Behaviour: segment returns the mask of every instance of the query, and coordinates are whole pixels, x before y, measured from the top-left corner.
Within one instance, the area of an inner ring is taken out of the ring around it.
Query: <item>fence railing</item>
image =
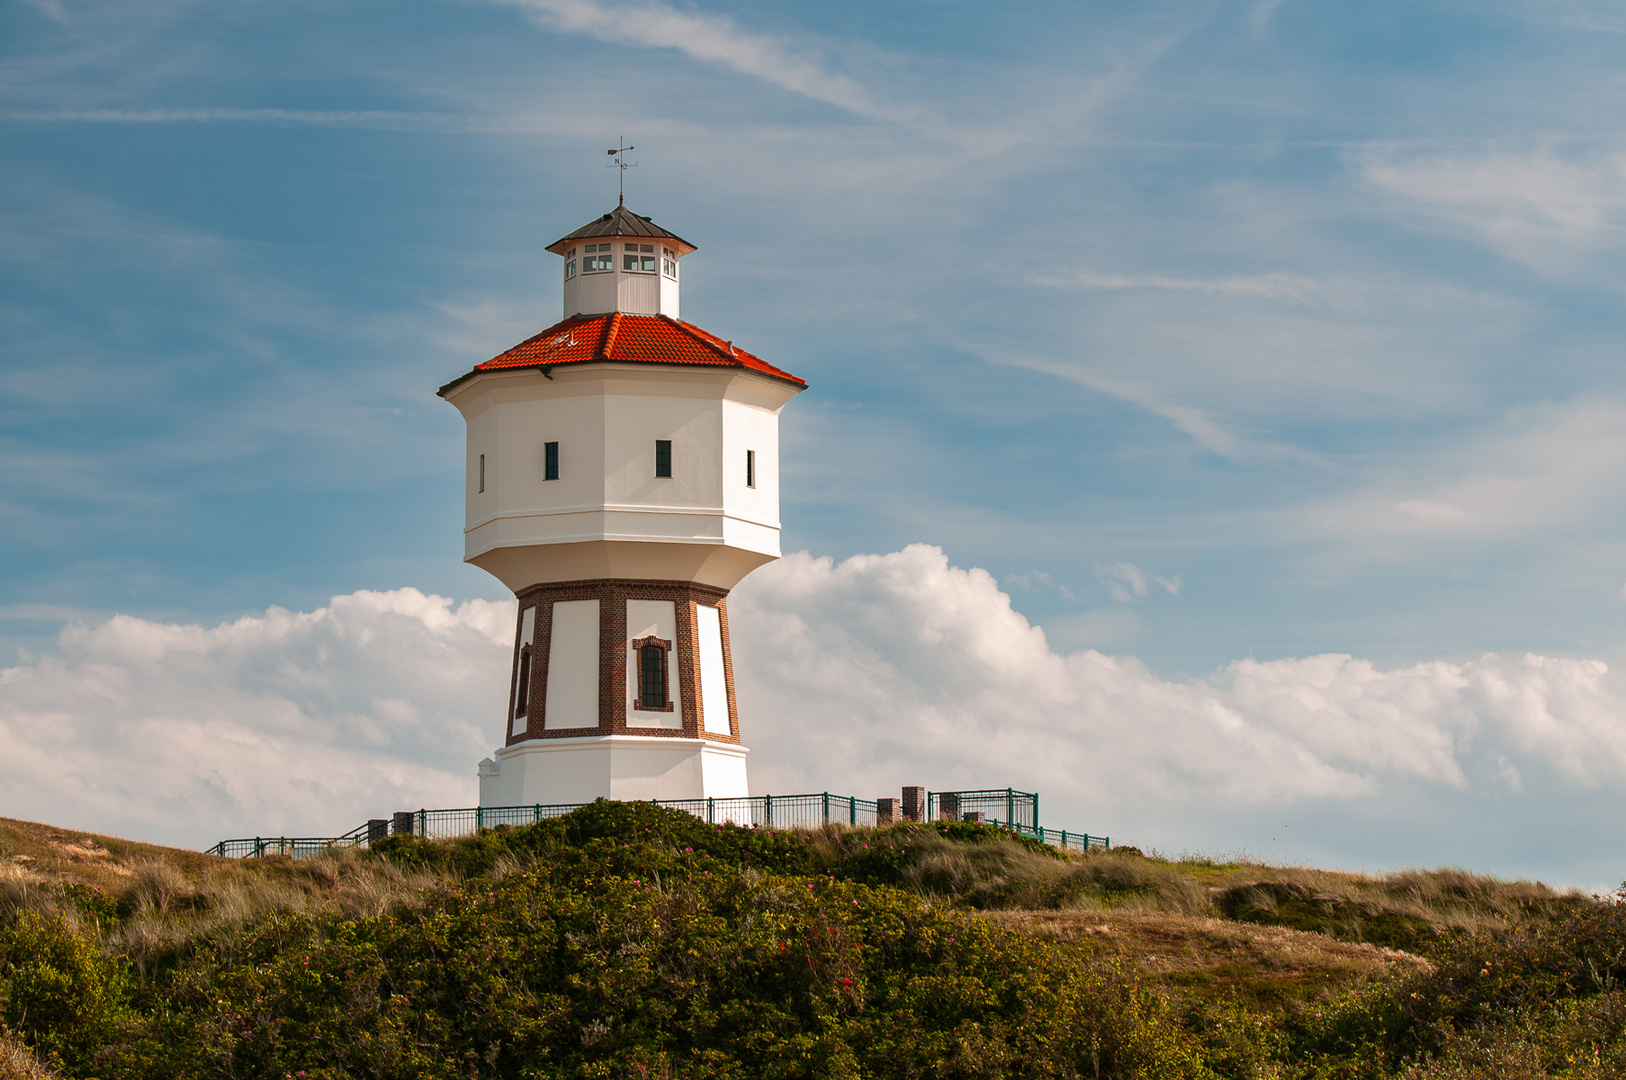
[[[680,800],[650,800],[655,805],[685,811],[710,823],[732,823],[746,826],[780,828],[809,828],[831,823],[870,827],[877,824],[877,802],[826,793],[800,795]],[[498,825],[523,825],[567,814],[586,804],[538,805],[529,806],[495,807],[417,811],[413,816],[412,831],[415,835],[438,839],[464,835]]]
[[[521,826],[568,814],[588,804],[539,804],[522,806],[421,810],[396,814],[392,820],[375,819],[335,838],[256,837],[222,840],[208,850],[210,854],[236,858],[275,855],[310,857],[334,849],[369,846],[392,833],[410,833],[424,838],[444,839],[467,835],[500,825]],[[813,828],[828,824],[871,827],[895,823],[896,817],[883,821],[878,801],[825,793],[795,795],[650,801],[655,805],[685,811],[709,823],[725,823],[764,828]],[[926,820],[960,819],[980,814],[987,823],[1064,848],[1083,850],[1110,848],[1110,838],[1037,827],[1037,795],[1007,788],[964,792],[928,793]]]
[[[997,820],[1030,830],[1038,828],[1038,795],[1008,788],[927,793],[927,816],[929,820],[963,820],[981,812],[987,821]]]
[[[1041,828],[1028,828],[1021,825],[1012,826],[1000,821],[990,821],[990,824],[1009,829],[1014,832],[1065,849],[1086,851],[1095,850],[1111,850],[1111,841],[1109,837],[1097,836],[1081,832]]]

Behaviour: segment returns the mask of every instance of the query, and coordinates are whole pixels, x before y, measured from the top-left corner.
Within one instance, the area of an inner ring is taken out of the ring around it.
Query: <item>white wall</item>
[[[617,242],[615,254],[617,265],[617,295],[616,310],[627,313],[652,315],[660,313],[660,275],[637,272],[628,273],[621,270],[622,245]]]
[[[720,516],[723,503],[722,449],[723,433],[721,386],[666,379],[654,384],[644,379],[608,379],[604,404],[604,498],[607,505],[626,508],[699,511]],[[672,440],[672,478],[654,476],[656,439]]]
[[[574,728],[596,728],[599,721],[599,599],[553,602],[544,721],[546,730]]]
[[[720,613],[716,607],[698,603],[696,607],[697,621],[698,654],[703,731],[724,735],[732,734],[728,705]]]
[[[660,313],[675,320],[681,318],[679,298],[679,282],[662,274],[660,280]],[[678,271],[681,277],[681,264]]]
[[[722,448],[724,511],[725,517],[744,523],[775,529],[779,529],[779,473],[778,410],[747,401],[725,400],[722,404],[723,432]],[[756,487],[747,487],[746,450],[756,451]]]
[[[796,390],[778,380],[746,373],[605,363],[555,370],[551,381],[537,371],[480,374],[447,395],[468,421],[468,495],[466,500],[465,559],[487,567],[516,589],[544,581],[564,580],[561,561],[542,552],[515,560],[514,551],[538,546],[593,543],[715,545],[751,553],[737,573],[779,555],[778,411]],[[655,441],[663,438],[673,442],[673,477],[654,476]],[[543,447],[548,440],[560,443],[560,480],[543,481]],[[745,486],[745,450],[756,450],[757,487]],[[478,490],[478,457],[486,454],[486,492]],[[618,573],[628,574],[625,557],[618,556]],[[736,578],[709,582],[731,588]],[[575,558],[572,568],[593,560]]]
[[[598,736],[528,741],[499,749],[495,756],[496,773],[487,784],[483,769],[481,806],[585,803],[599,797],[623,800],[729,798],[747,797],[746,748],[680,737]]]
[[[677,670],[676,622],[675,605],[673,601],[628,600],[626,654],[628,658],[627,673],[628,726],[635,727],[681,729],[683,705]],[[671,712],[638,710],[637,657],[630,647],[633,640],[653,635],[673,644],[668,656],[670,697],[674,707]]]
[[[565,283],[564,315],[606,313],[616,310],[616,274],[610,273],[579,274]]]

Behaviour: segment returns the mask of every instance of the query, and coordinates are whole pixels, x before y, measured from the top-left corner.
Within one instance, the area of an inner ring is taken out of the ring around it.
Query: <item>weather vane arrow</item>
[[[636,147],[624,145],[624,138],[618,137],[618,148],[610,148],[606,152],[615,159],[607,167],[619,169],[618,206],[624,205],[624,189],[625,171],[630,167],[637,167],[637,163],[628,163],[625,159],[625,153],[636,149]]]

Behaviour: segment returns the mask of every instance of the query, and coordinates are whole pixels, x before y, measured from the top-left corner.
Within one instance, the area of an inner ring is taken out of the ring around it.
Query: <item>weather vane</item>
[[[605,167],[613,167],[619,170],[618,206],[624,205],[624,188],[625,170],[630,167],[637,167],[637,163],[628,164],[625,160],[625,154],[637,147],[624,145],[624,138],[618,136],[618,148],[607,149],[607,154],[614,158],[613,162]]]

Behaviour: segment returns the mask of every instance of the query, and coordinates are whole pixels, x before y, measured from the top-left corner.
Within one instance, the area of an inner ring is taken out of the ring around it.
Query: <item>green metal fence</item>
[[[334,849],[365,847],[393,830],[441,840],[503,825],[520,826],[567,814],[587,804],[537,804],[523,806],[422,810],[397,815],[391,823],[380,821],[364,824],[340,836],[328,838],[257,837],[222,840],[208,850],[210,854],[235,858],[277,855],[309,857]],[[811,828],[829,824],[872,827],[880,824],[877,801],[826,793],[780,796],[768,795],[735,799],[651,800],[654,805],[685,811],[705,821],[763,828]],[[988,823],[1065,848],[1084,850],[1110,847],[1110,839],[1071,831],[1042,829],[1037,826],[1037,795],[1006,789],[993,789],[969,792],[928,794],[928,819],[938,820],[956,807],[955,818],[981,811]]]
[[[1080,832],[1039,828],[1029,828],[1019,825],[1011,826],[1001,821],[990,821],[989,823],[1041,841],[1045,843],[1065,849],[1086,851],[1095,850],[1109,850],[1111,846],[1111,838]]]
[[[1038,829],[1038,794],[1008,788],[927,793],[927,817],[931,820],[963,820],[978,813],[983,813],[985,820],[1012,823],[1021,828],[1031,830]]]

